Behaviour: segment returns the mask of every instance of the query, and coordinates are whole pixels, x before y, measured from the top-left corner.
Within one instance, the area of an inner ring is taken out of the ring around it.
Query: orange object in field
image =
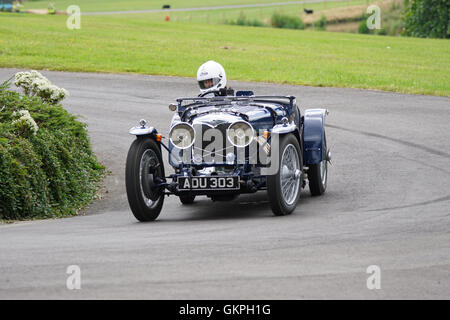
[[[165,17],[165,21],[169,21],[170,19],[170,18],[167,14]]]

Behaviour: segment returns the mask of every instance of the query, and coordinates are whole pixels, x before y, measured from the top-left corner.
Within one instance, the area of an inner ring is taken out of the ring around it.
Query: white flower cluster
[[[14,84],[18,87],[22,88],[25,94],[31,96],[36,96],[40,97],[44,101],[53,104],[57,104],[69,95],[68,91],[64,89],[51,84],[49,80],[37,71],[33,70],[30,72],[19,72],[15,74],[15,79]]]
[[[19,119],[13,120],[13,124],[20,128],[24,128],[29,130],[33,135],[36,135],[39,129],[39,127],[31,116],[28,110],[19,110],[21,111],[13,112],[12,116]]]

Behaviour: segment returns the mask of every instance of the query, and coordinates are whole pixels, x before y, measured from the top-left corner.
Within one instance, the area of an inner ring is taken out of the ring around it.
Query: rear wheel
[[[267,192],[272,210],[275,215],[288,215],[294,210],[299,199],[303,176],[302,172],[303,168],[303,163],[301,149],[297,139],[293,134],[288,134],[280,137],[279,146],[279,167],[277,173],[274,175],[267,176]]]
[[[138,137],[132,144],[128,153],[126,165],[126,188],[128,201],[134,216],[140,221],[153,221],[159,216],[164,202],[164,189],[161,187],[156,187],[156,185],[164,180],[165,175],[161,152],[159,147],[153,139],[149,137]]]
[[[311,195],[316,196],[322,195],[326,190],[327,184],[328,166],[328,162],[330,157],[329,155],[329,151],[327,148],[326,140],[326,136],[324,136],[323,155],[323,159],[320,163],[308,166],[309,168],[307,172],[308,175],[309,187]]]

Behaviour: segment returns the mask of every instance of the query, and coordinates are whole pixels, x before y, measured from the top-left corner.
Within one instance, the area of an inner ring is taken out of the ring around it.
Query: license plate
[[[207,176],[205,177],[178,177],[178,190],[234,190],[239,189],[239,176]]]

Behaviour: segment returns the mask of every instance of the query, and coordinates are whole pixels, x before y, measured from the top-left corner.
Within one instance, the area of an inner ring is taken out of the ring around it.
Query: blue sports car
[[[292,213],[298,201],[301,189],[308,183],[311,195],[321,195],[326,191],[327,183],[328,162],[332,159],[327,144],[324,123],[328,111],[324,109],[307,109],[302,116],[294,96],[256,96],[250,91],[239,91],[233,96],[225,96],[186,98],[177,99],[177,103],[169,105],[169,109],[174,112],[168,137],[164,137],[144,120],[140,121],[139,125],[130,129],[130,133],[136,137],[129,150],[126,165],[126,190],[130,207],[135,217],[140,221],[148,221],[155,220],[161,212],[165,196],[172,194],[178,196],[183,204],[192,204],[197,196],[206,196],[215,201],[228,201],[243,193],[252,193],[263,190],[267,192],[271,208],[275,215],[286,215]],[[163,148],[169,152],[169,164],[174,168],[174,173],[166,177],[162,154]]]

